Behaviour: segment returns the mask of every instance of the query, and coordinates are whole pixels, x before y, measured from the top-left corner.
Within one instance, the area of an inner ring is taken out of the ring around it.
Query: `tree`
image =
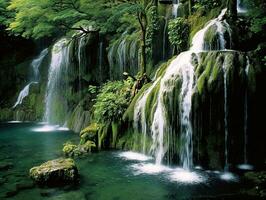
[[[7,0],[0,0],[0,24],[1,26],[5,26],[8,25],[9,21],[13,16],[13,13],[12,12],[8,12],[7,9],[7,5],[8,7],[9,1]]]
[[[121,25],[121,18],[126,14],[134,17],[137,21],[139,25],[138,29],[141,31],[141,58],[142,74],[146,73],[146,37],[148,24],[147,13],[150,7],[158,4],[158,0],[77,0],[11,0],[8,10],[15,13],[15,16],[9,24],[8,29],[14,33],[19,34],[27,38],[31,37],[36,39],[49,36],[54,36],[63,35],[72,30],[79,31],[85,33],[93,31],[88,27],[93,27],[93,29],[104,33],[109,32],[114,33]]]
[[[36,39],[42,37],[63,34],[71,30],[80,31],[86,33],[90,32],[89,27],[93,26],[96,30],[102,25],[103,27],[105,22],[106,24],[108,18],[111,14],[110,9],[112,6],[112,1],[110,0],[59,0],[12,0],[9,6],[8,5],[8,10],[14,12],[15,16],[9,25],[8,29],[14,33],[19,34],[25,37],[32,37]]]
[[[147,44],[146,38],[147,34],[148,22],[148,13],[149,9],[153,6],[157,6],[158,2],[157,0],[130,0],[124,1],[120,1],[121,13],[128,13],[134,16],[135,16],[138,21],[139,27],[141,31],[141,73],[143,76],[146,72],[147,60],[147,56],[146,52]]]
[[[170,42],[174,47],[174,54],[181,53],[179,52],[185,51],[188,46],[189,32],[189,26],[186,19],[178,17],[179,18],[174,19],[169,22],[168,29],[169,30],[168,33]]]

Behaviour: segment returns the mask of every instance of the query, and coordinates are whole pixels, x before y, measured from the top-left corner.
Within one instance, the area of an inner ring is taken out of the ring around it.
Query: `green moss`
[[[98,133],[98,149],[100,150],[105,147],[105,142],[107,139],[109,126],[111,125],[108,124],[104,124],[106,125],[102,125],[99,130]]]
[[[215,60],[213,59],[208,59],[208,55],[207,57],[207,61],[206,66],[203,73],[200,76],[197,82],[197,87],[200,95],[201,94],[202,94],[205,88],[206,88],[206,84],[210,76],[210,74],[212,70]],[[203,66],[205,63],[204,61],[204,63]]]
[[[84,144],[79,146],[80,150],[81,148],[83,153],[84,152],[88,153],[89,151],[89,153],[95,150],[96,150],[96,146],[95,142],[89,140]]]
[[[91,124],[80,132],[80,136],[81,136],[86,133],[89,133],[96,134],[100,127],[100,125],[96,123],[93,123]]]
[[[137,101],[144,93],[151,85],[151,83],[146,83],[148,84],[145,84],[133,99],[125,112],[122,119],[124,120],[122,121],[133,121],[134,113],[134,111],[135,105]]]
[[[219,41],[219,36],[217,32],[217,27],[214,25],[210,27],[206,32],[204,38],[205,43],[208,45],[208,49],[217,49],[219,48],[215,45],[217,45],[217,41]]]
[[[159,92],[160,88],[160,80],[159,80],[156,85],[152,90],[148,96],[146,100],[145,111],[146,120],[147,118],[149,123],[150,122],[151,123],[153,119],[153,115],[155,111],[157,102],[157,96]]]
[[[112,122],[112,126],[111,124],[112,128],[112,142],[111,146],[112,148],[116,148],[116,144],[118,135],[119,125],[118,123]]]
[[[68,156],[72,156],[70,157],[74,156],[74,152],[77,148],[77,145],[73,144],[73,143],[69,141],[65,143],[64,143],[63,147],[63,151],[64,155]]]

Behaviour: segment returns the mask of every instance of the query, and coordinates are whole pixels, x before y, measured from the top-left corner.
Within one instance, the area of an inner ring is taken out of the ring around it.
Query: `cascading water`
[[[49,123],[56,123],[63,124],[66,120],[65,118],[67,114],[67,103],[65,98],[67,85],[66,81],[64,81],[64,77],[66,77],[67,73],[67,69],[69,58],[69,50],[68,41],[65,37],[54,44],[52,51],[52,56],[48,76],[48,80],[46,92],[45,107],[45,113],[44,120]]]
[[[136,74],[139,68],[139,54],[138,56],[139,52],[139,48],[138,50],[139,44],[139,42],[140,41],[136,40],[134,41],[129,45],[131,45],[130,48],[130,71],[134,73],[135,74]]]
[[[127,37],[127,31],[125,31],[122,35],[120,39],[113,43],[110,47],[108,51],[108,60],[110,68],[109,74],[111,79],[118,79],[123,77],[123,72],[127,72],[133,75],[135,75],[137,72],[139,68],[139,42],[136,38]],[[136,34],[137,33],[133,33],[132,35]]]
[[[228,169],[228,112],[227,95],[227,75],[226,62],[224,61],[222,69],[223,69],[224,79],[224,123],[225,139],[225,154],[224,152],[225,158],[225,168],[226,172]]]
[[[78,71],[79,85],[78,83],[79,99],[81,99],[81,95],[82,85],[81,81],[83,70],[82,70],[85,65],[86,65],[85,61],[87,60],[85,58],[84,60],[85,54],[85,48],[84,48],[86,44],[86,38],[84,34],[82,34],[79,39],[78,42],[78,65],[79,63]]]
[[[44,58],[48,53],[48,49],[44,49],[37,58],[32,61],[32,65],[31,63],[34,72],[34,76],[32,80],[33,81],[38,82],[39,80],[40,73],[39,72],[39,68]]]
[[[30,80],[31,82],[24,87],[20,92],[16,102],[13,107],[14,108],[15,108],[19,105],[22,104],[24,98],[28,96],[29,94],[30,87],[33,83],[34,84],[38,83],[39,79],[39,68],[43,60],[48,53],[48,49],[44,49],[37,58],[33,60],[31,64],[33,71],[33,76]]]
[[[245,70],[246,82],[245,96],[244,103],[244,126],[243,130],[244,136],[244,152],[243,150],[244,156],[243,154],[244,159],[244,163],[237,166],[241,169],[246,170],[252,170],[253,168],[253,166],[249,164],[248,163],[248,128],[248,91],[249,79],[250,61],[248,55],[246,58],[246,66]]]
[[[99,67],[100,81],[102,81],[102,76],[101,76],[103,72],[103,42],[100,42],[99,47]]]
[[[143,134],[142,141],[142,153],[147,153],[146,150],[146,143],[147,131],[146,116],[145,112],[147,99],[149,95],[154,88],[156,86],[160,79],[155,80],[152,85],[148,90],[145,91],[143,95],[136,103],[134,109],[134,129],[141,132]],[[141,122],[141,126],[139,130],[139,121]]]
[[[177,0],[177,3],[174,3],[173,6],[172,11],[172,15],[176,18],[178,15],[178,9],[180,5],[180,0]]]
[[[122,74],[125,70],[126,65],[126,61],[127,59],[126,58],[127,44],[126,37],[125,40],[124,38],[118,47],[118,59],[119,57],[118,61],[120,69],[120,71],[121,73],[122,71],[121,76]]]
[[[31,85],[35,83],[38,83],[36,82],[31,82],[25,86],[22,91],[20,91],[19,95],[16,102],[13,107],[14,108],[18,107],[16,106],[22,104],[24,98],[28,96],[29,94],[29,90]]]
[[[222,19],[224,18],[224,16],[226,13],[227,9],[223,9],[220,15],[216,18],[212,20],[202,29],[196,33],[192,40],[192,45],[191,50],[195,52],[205,51],[216,50],[225,50],[226,42],[224,35],[227,31],[230,37],[231,33],[230,27],[226,21]],[[210,27],[214,27],[212,26],[216,27],[216,33],[217,33],[219,37],[218,44],[214,46],[207,43],[206,44],[205,37],[205,36]]]
[[[237,12],[240,13],[246,13],[247,11],[247,9],[243,7],[242,2],[241,0],[237,0]]]
[[[191,99],[192,95],[194,79],[194,67],[191,63],[192,56],[192,52],[188,51],[182,53],[170,64],[161,80],[160,85],[160,89],[157,98],[157,106],[155,111],[151,129],[152,132],[153,144],[151,148],[154,153],[156,160],[156,164],[161,164],[165,153],[167,150],[164,139],[164,134],[166,130],[166,124],[165,107],[163,97],[167,95],[171,95],[171,93],[175,87],[176,80],[181,77],[182,83],[180,97],[179,96],[181,110],[180,111],[180,118],[181,128],[180,130],[181,140],[183,140],[184,144],[181,148],[180,153],[180,161],[182,165],[185,169],[189,169],[192,165],[192,129],[190,120],[191,104]]]
[[[230,33],[231,31],[229,26],[223,18],[226,12],[225,8],[218,17],[212,20],[201,30],[194,35],[192,45],[189,51],[179,54],[175,60],[173,60],[166,70],[165,74],[161,77],[160,84],[160,88],[157,94],[157,102],[155,106],[152,122],[150,129],[153,143],[152,141],[150,152],[155,158],[157,165],[161,165],[165,154],[169,149],[169,141],[174,139],[172,138],[168,138],[171,131],[176,131],[171,129],[171,125],[168,124],[166,110],[174,110],[173,103],[174,93],[178,86],[177,81],[181,81],[179,97],[179,116],[180,130],[179,137],[181,144],[179,150],[180,163],[184,169],[188,170],[193,167],[193,132],[191,120],[192,100],[193,90],[196,82],[194,69],[194,65],[192,63],[200,63],[198,53],[211,50],[225,50],[226,43],[224,33],[228,33],[230,38]],[[136,105],[135,110],[136,111],[134,120],[136,125],[138,121],[141,121],[141,129],[144,136],[142,137],[146,137],[148,124],[144,114],[140,114],[145,111],[145,104],[146,100],[154,86],[155,82],[144,94],[139,100]],[[211,26],[216,26],[215,34],[219,36],[217,39],[218,46],[209,46],[205,45],[205,34]],[[170,102],[166,102],[166,98],[170,100]],[[197,61],[195,62],[195,57]]]
[[[247,135],[248,131],[248,77],[250,65],[250,62],[248,56],[246,59],[247,59],[247,64],[245,70],[246,79],[246,83],[247,87],[246,85],[245,95],[244,110],[244,163],[246,164],[248,163],[247,154],[247,148],[248,136],[247,138],[248,134]]]

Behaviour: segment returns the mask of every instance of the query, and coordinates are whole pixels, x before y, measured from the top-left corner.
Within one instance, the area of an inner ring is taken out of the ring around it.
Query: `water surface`
[[[196,170],[191,173],[184,172],[179,168],[162,166],[160,167],[153,165],[154,161],[152,158],[130,152],[109,151],[105,151],[89,155],[84,158],[75,159],[81,175],[80,185],[74,186],[70,186],[58,188],[41,188],[34,186],[28,175],[29,169],[48,160],[57,158],[62,156],[62,144],[70,139],[74,142],[78,142],[78,136],[71,131],[61,130],[55,130],[48,132],[44,132],[43,125],[30,123],[2,123],[0,126],[0,163],[8,163],[12,166],[7,170],[0,170],[0,199],[9,198],[9,199],[24,200],[29,199],[33,200],[37,199],[90,200],[116,200],[163,199],[204,199],[211,197],[221,198],[238,192],[241,187],[238,178],[230,181],[220,179],[223,175],[219,172],[208,172],[201,170]]]

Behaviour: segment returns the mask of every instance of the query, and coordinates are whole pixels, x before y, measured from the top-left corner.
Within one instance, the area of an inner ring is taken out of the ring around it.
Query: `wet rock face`
[[[53,186],[63,185],[70,184],[77,182],[79,176],[77,167],[76,166],[73,159],[66,159],[60,158],[58,159],[49,161],[39,166],[34,167],[30,169],[30,177],[38,184],[42,186],[44,185]]]

